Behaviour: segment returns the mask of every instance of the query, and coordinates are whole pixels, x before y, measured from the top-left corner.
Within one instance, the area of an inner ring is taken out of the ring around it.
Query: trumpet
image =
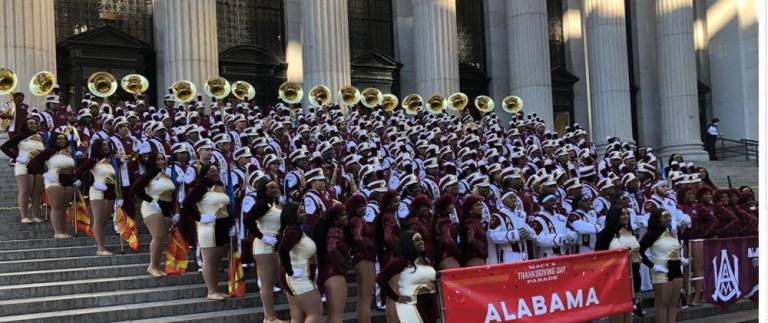
[[[133,162],[137,161],[139,157],[137,152],[133,152],[132,154],[116,154],[115,153],[114,158],[118,159],[122,159],[127,160],[131,162]]]
[[[348,106],[353,106],[357,104],[361,100],[361,96],[360,91],[356,88],[352,86],[344,86],[338,91],[337,96],[338,100],[344,104]]]
[[[147,78],[142,75],[138,74],[130,74],[123,77],[120,83],[122,89],[126,92],[133,95],[135,97],[147,91],[149,87],[149,82]]]
[[[512,113],[517,113],[522,110],[523,106],[523,102],[521,98],[517,96],[508,96],[503,99],[503,104],[502,108],[505,112]]]
[[[427,99],[427,103],[426,110],[433,114],[438,114],[442,113],[447,106],[448,105],[447,101],[444,96],[438,95],[432,95]]]
[[[397,107],[399,103],[398,99],[395,95],[391,94],[384,94],[383,97],[381,104],[382,105],[382,109],[387,112],[390,112],[394,111]]]
[[[372,109],[381,104],[383,97],[382,92],[375,88],[366,88],[361,92],[362,96],[362,102],[365,107]]]
[[[303,96],[303,92],[302,88],[300,84],[296,82],[285,82],[280,85],[279,90],[279,98],[283,101],[289,104],[295,104],[301,102]]]
[[[56,83],[56,79],[55,75],[51,72],[47,71],[42,71],[33,75],[29,83],[29,87],[30,93],[36,96],[44,96],[49,94],[53,89]]]
[[[478,111],[485,113],[491,112],[494,108],[494,102],[490,97],[483,95],[481,95],[475,98],[474,104]]]
[[[422,97],[418,94],[414,93],[407,96],[403,99],[402,106],[406,113],[412,115],[416,115],[419,111],[423,105],[423,101]]]
[[[89,76],[87,83],[89,91],[94,95],[102,98],[106,98],[112,95],[117,89],[117,82],[115,77],[111,74],[107,72],[95,72]]]
[[[310,89],[309,94],[309,100],[310,104],[320,107],[326,106],[330,101],[330,97],[331,93],[329,88],[324,85],[316,85]]]
[[[249,82],[243,81],[235,81],[232,86],[232,93],[235,97],[241,101],[245,101],[247,99],[253,99],[255,95],[255,89]]]
[[[226,97],[230,94],[231,90],[230,84],[227,80],[222,77],[213,77],[208,79],[205,83],[204,88],[204,92],[210,97],[220,100]]]

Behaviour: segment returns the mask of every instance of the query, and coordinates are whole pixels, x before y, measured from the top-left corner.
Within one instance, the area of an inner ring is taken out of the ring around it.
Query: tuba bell
[[[111,96],[117,89],[117,82],[115,77],[111,74],[107,72],[96,72],[91,74],[87,82],[89,91],[94,95],[98,97],[105,98]]]
[[[177,81],[171,85],[171,89],[177,102],[187,103],[193,100],[196,94],[196,89],[195,85],[191,82],[186,80]]]
[[[393,94],[385,94],[382,99],[381,106],[382,104],[382,109],[387,112],[391,112],[395,110],[399,103],[398,97]]]
[[[135,97],[147,91],[149,87],[149,82],[147,78],[142,75],[138,74],[128,74],[122,78],[120,83],[122,89],[126,92],[133,95]]]
[[[49,94],[53,89],[56,83],[56,79],[55,75],[51,72],[47,71],[42,71],[33,75],[29,83],[29,87],[30,93],[36,96],[44,96]]]
[[[279,90],[279,98],[286,103],[291,104],[295,104],[301,102],[303,96],[303,92],[302,88],[300,84],[296,82],[285,82],[280,85]]]
[[[9,69],[5,68],[0,68],[0,95],[5,95],[12,94],[16,86],[18,81],[17,77],[13,71]]]
[[[442,113],[448,104],[447,100],[443,96],[439,95],[431,95],[427,100],[426,110],[433,114],[438,114]]]
[[[503,106],[502,108],[504,111],[512,114],[517,113],[522,110],[523,106],[523,102],[521,98],[517,96],[508,96],[503,99]]]
[[[243,81],[235,81],[232,85],[232,93],[238,100],[243,101],[247,99],[253,99],[255,95],[255,89],[249,82]]]
[[[212,77],[205,81],[204,92],[210,97],[220,100],[226,98],[230,94],[231,90],[231,86],[229,82],[225,78],[221,77]]]
[[[494,102],[490,97],[483,95],[481,95],[475,98],[474,104],[478,111],[485,113],[491,112],[494,108]]]
[[[310,89],[308,98],[311,105],[321,107],[326,106],[330,101],[331,90],[327,86],[323,85],[316,85]]]
[[[454,111],[462,111],[468,104],[468,99],[467,95],[461,92],[459,92],[452,94],[448,99],[448,108]]]
[[[382,92],[375,88],[366,88],[361,92],[362,96],[362,102],[365,107],[372,109],[381,104],[383,97]]]
[[[338,91],[337,96],[338,101],[348,106],[353,106],[360,102],[361,98],[361,93],[356,87],[352,86],[344,86]]]
[[[412,115],[416,115],[423,106],[423,101],[422,97],[418,94],[414,93],[407,96],[403,99],[402,106],[406,113]]]

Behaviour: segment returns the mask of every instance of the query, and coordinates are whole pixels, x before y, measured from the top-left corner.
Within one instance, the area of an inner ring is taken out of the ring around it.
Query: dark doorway
[[[261,47],[252,45],[241,45],[239,46],[231,47],[220,54],[219,59],[221,76],[225,78],[231,83],[240,80],[249,82],[254,86],[256,94],[254,99],[257,105],[264,107],[274,104],[277,100],[279,85],[286,80],[286,75],[287,63],[271,52]]]

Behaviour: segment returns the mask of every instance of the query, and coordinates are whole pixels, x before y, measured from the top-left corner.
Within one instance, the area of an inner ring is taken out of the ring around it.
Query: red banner
[[[591,253],[513,263],[446,270],[440,272],[440,282],[445,322],[505,322],[509,321],[530,322],[581,322],[632,310],[632,291],[627,250],[612,250]]]
[[[703,259],[702,264],[704,271],[704,295],[707,301],[723,307],[743,298],[756,298],[758,294],[758,279],[759,273],[758,258],[758,236],[751,237],[720,239],[708,239],[703,241]]]

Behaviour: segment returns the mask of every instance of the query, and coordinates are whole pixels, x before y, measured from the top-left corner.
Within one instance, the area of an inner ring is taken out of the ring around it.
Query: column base
[[[667,161],[669,157],[673,154],[681,154],[685,161],[709,161],[709,155],[705,149],[704,150],[703,144],[678,144],[676,145],[669,145],[660,147],[659,152],[659,158],[665,162]]]

